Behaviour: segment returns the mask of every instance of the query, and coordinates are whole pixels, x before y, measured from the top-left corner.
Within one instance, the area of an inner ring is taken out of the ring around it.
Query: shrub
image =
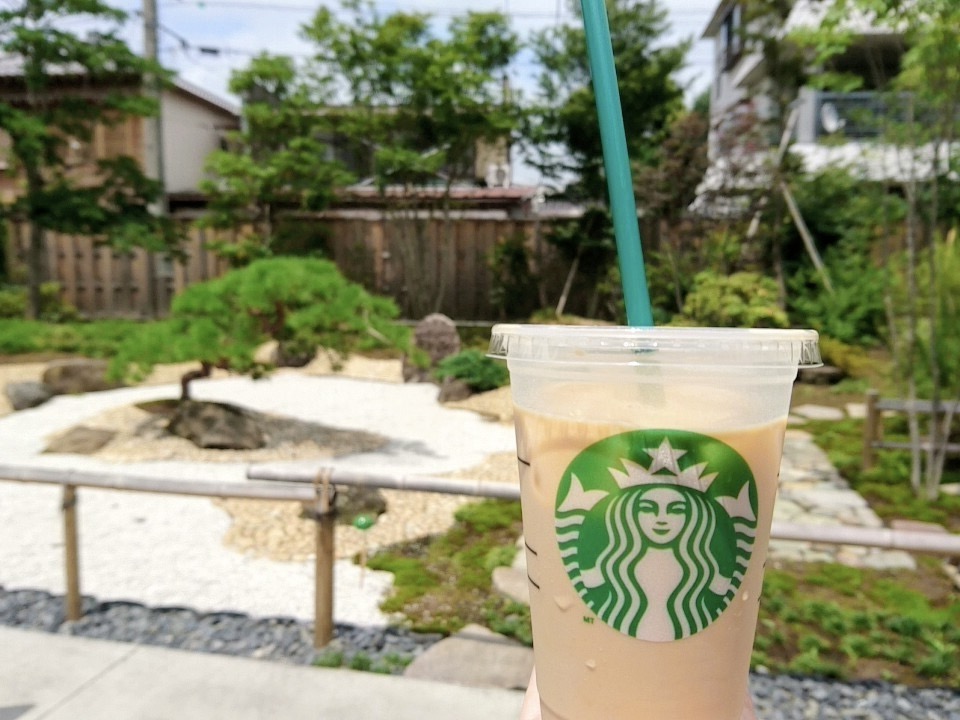
[[[484,392],[509,384],[509,374],[507,369],[503,364],[489,358],[480,350],[470,349],[448,357],[440,362],[435,373],[438,379],[454,378],[462,381],[475,392]]]
[[[788,316],[778,305],[778,291],[774,280],[754,272],[740,272],[727,276],[708,271],[697,273],[692,287],[683,304],[683,311],[677,322],[701,326],[777,328],[788,327]]]
[[[410,331],[392,323],[399,311],[390,300],[369,294],[360,286],[345,279],[333,263],[325,260],[302,258],[273,258],[257,261],[241,269],[234,270],[219,278],[190,286],[174,299],[170,321],[135,336],[122,347],[114,366],[122,372],[136,366],[142,371],[172,353],[182,360],[196,359],[207,373],[213,366],[256,375],[265,369],[254,360],[255,349],[271,338],[279,343],[280,354],[313,356],[320,347],[337,359],[349,350],[365,348],[368,341],[401,348],[406,342]]]
[[[57,282],[45,282],[40,285],[40,320],[57,323],[76,321],[79,317],[79,313],[73,305],[62,298],[61,287]],[[25,318],[27,307],[27,288],[18,286],[0,287],[0,318]]]

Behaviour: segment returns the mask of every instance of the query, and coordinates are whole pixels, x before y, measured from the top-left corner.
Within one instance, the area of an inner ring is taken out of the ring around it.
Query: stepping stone
[[[848,417],[855,419],[865,419],[867,414],[866,403],[847,403],[845,407]]]
[[[456,634],[433,645],[413,661],[405,671],[404,676],[473,687],[516,689],[526,689],[533,667],[533,650],[520,643],[473,623]]]
[[[529,584],[526,572],[512,567],[496,567],[492,574],[492,584],[499,593],[515,601],[526,605],[530,604]]]
[[[88,455],[97,452],[116,436],[116,432],[109,430],[80,425],[70,429],[63,433],[51,439],[44,451],[46,453],[63,453]]]
[[[792,409],[792,413],[811,420],[826,420],[835,421],[844,419],[845,415],[844,411],[838,408],[826,406],[810,404],[806,404]]]

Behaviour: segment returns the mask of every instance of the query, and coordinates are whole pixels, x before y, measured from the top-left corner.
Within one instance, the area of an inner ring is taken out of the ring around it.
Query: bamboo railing
[[[248,468],[247,480],[229,482],[115,473],[104,473],[6,464],[0,463],[0,480],[58,485],[63,488],[62,507],[65,546],[64,565],[66,581],[66,616],[71,621],[81,617],[81,581],[79,571],[80,546],[77,507],[80,487],[213,498],[235,498],[299,502],[311,506],[310,516],[316,523],[314,644],[318,649],[331,641],[333,629],[333,571],[335,556],[335,493],[330,490],[337,485],[345,485],[512,500],[519,500],[519,486],[510,484],[414,475],[381,474],[326,468],[321,469],[279,464],[255,466]],[[960,534],[838,526],[811,526],[774,522],[770,538],[829,544],[868,546],[947,556],[960,556]]]

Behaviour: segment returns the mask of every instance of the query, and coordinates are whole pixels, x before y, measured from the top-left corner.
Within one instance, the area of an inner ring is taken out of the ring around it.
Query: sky
[[[177,72],[185,80],[227,100],[239,104],[227,89],[231,71],[245,67],[254,56],[264,51],[276,54],[306,55],[310,48],[298,35],[299,27],[310,20],[321,3],[316,0],[156,0],[160,30],[158,42],[161,64]],[[383,15],[400,10],[433,14],[440,20],[469,11],[499,11],[509,15],[514,30],[523,37],[534,31],[559,23],[576,21],[569,8],[567,0],[382,0],[375,0],[376,7]],[[709,85],[712,68],[712,42],[699,39],[719,0],[659,0],[659,5],[667,11],[670,30],[663,40],[666,45],[685,39],[693,40],[686,67],[678,79],[687,87],[688,102]],[[110,3],[130,14],[124,33],[135,52],[143,50],[142,0],[114,0]],[[532,87],[535,70],[530,55],[522,55],[510,70],[511,86],[519,88]],[[530,182],[531,178],[518,178],[515,173],[514,182]],[[339,8],[339,0],[335,0],[328,5]]]

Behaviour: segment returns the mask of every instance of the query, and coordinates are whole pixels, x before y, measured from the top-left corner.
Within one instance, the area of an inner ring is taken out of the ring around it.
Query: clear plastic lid
[[[533,362],[570,363],[680,365],[713,366],[808,368],[822,365],[818,342],[818,333],[812,330],[670,327],[579,326],[498,324],[492,330],[488,355],[495,358]]]

